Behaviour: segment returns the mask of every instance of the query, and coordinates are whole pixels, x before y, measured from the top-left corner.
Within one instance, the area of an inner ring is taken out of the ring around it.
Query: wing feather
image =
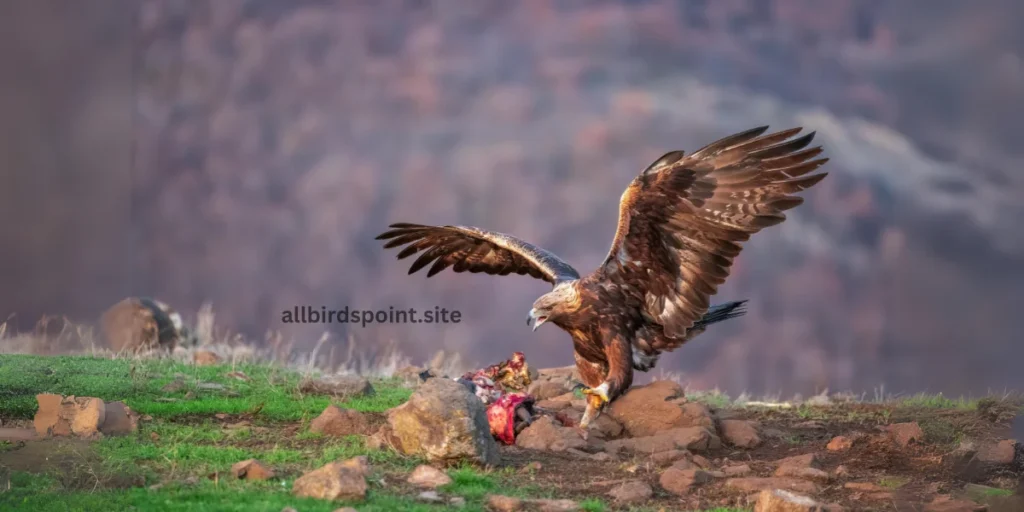
[[[385,250],[405,245],[396,257],[401,260],[420,252],[409,269],[410,275],[430,265],[426,277],[431,277],[449,268],[454,272],[486,273],[492,275],[508,275],[512,273],[534,277],[553,284],[567,280],[579,279],[579,274],[573,267],[552,253],[510,235],[466,226],[431,226],[408,223],[397,223],[389,226],[389,230],[377,236],[376,240],[388,240],[384,245]]]
[[[645,318],[663,328],[666,337],[681,337],[709,310],[710,298],[729,275],[732,263],[752,234],[785,221],[785,212],[802,204],[803,199],[792,194],[808,189],[822,180],[828,173],[811,174],[829,159],[816,157],[823,152],[820,146],[808,148],[815,136],[814,132],[794,138],[803,128],[793,128],[771,133],[763,126],[732,135],[706,145],[688,156],[681,151],[672,151],[658,159],[637,176],[622,196],[615,238],[600,270],[606,278],[619,281],[641,294]]]

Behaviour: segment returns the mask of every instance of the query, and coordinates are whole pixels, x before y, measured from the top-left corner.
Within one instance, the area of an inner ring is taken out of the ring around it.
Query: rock
[[[725,476],[730,477],[741,477],[749,475],[752,471],[748,464],[741,465],[729,466],[722,468],[722,472]]]
[[[565,402],[570,405],[572,405],[572,402],[576,400],[575,392],[569,392],[549,399],[549,400],[556,401]],[[585,407],[585,401],[584,404]]]
[[[340,437],[350,435],[366,435],[369,430],[369,425],[365,415],[358,411],[347,409],[342,409],[334,405],[329,405],[318,417],[311,421],[309,428],[310,432],[319,433],[328,436]]]
[[[777,469],[776,473],[778,477],[779,471],[790,471],[794,469],[811,468],[819,468],[819,463],[815,454],[810,453],[783,458],[775,462]]]
[[[535,405],[536,408],[550,411],[555,412],[563,410],[570,407],[569,401],[555,400],[553,399],[539,400]]]
[[[487,500],[488,508],[496,512],[516,512],[523,509],[524,501],[518,498],[500,495],[490,495]]]
[[[659,475],[659,484],[666,490],[677,495],[686,495],[696,486],[709,482],[713,480],[713,476],[707,472],[700,469],[679,469],[675,467],[671,467]]]
[[[844,486],[844,488],[855,491],[862,492],[871,493],[886,492],[886,489],[877,484],[870,482],[847,482]]]
[[[275,472],[261,462],[255,459],[248,459],[237,463],[231,467],[231,473],[237,478],[251,480],[265,480],[275,477]]]
[[[759,491],[780,489],[809,494],[817,494],[819,490],[818,486],[812,482],[796,478],[784,477],[769,477],[765,478],[755,477],[745,477],[743,478],[733,478],[727,479],[724,483],[725,487],[744,492],[755,492]]]
[[[365,475],[361,470],[359,462],[354,462],[350,460],[341,463],[333,462],[313,471],[309,472],[295,480],[292,491],[295,496],[313,498],[325,500],[364,500],[366,496],[367,486]]]
[[[451,483],[452,479],[445,473],[438,469],[428,465],[420,465],[415,468],[410,476],[406,481],[415,486],[423,488],[437,488]]]
[[[570,448],[584,448],[587,444],[578,431],[557,424],[550,416],[541,416],[517,436],[516,445],[523,448],[537,450],[564,451]]]
[[[49,394],[40,394],[36,396],[38,407],[33,422],[37,435],[41,437],[46,437],[52,435],[62,435],[56,432],[61,419],[61,406],[63,399],[63,395]],[[63,435],[70,434],[70,423],[67,423],[58,430],[67,430]]]
[[[340,398],[348,398],[362,396],[371,396],[375,394],[375,390],[369,381],[362,377],[356,376],[342,375],[327,378],[315,379],[307,379],[302,381],[299,386],[299,390],[304,393],[330,395]]]
[[[850,472],[846,465],[838,465],[833,472],[834,478],[845,478],[850,476]]]
[[[846,451],[853,447],[854,440],[853,438],[844,436],[838,436],[831,439],[826,448],[830,451],[837,452]]]
[[[346,460],[340,463],[345,468],[354,469],[364,476],[368,476],[370,472],[370,468],[367,456],[361,455]]]
[[[814,454],[805,454],[782,459],[777,462],[777,468],[773,475],[777,477],[791,477],[811,480],[822,483],[829,483],[833,476],[818,468],[818,460]]]
[[[811,498],[780,489],[773,490],[764,490],[759,493],[753,512],[821,512],[827,510],[824,506],[820,504]]]
[[[215,352],[208,350],[203,349],[197,350],[193,353],[193,361],[196,366],[207,366],[219,364],[221,362],[221,358]]]
[[[653,435],[662,431],[680,427],[692,427],[691,421],[704,422],[702,417],[695,418],[685,413],[682,407],[669,401],[683,396],[683,388],[673,381],[656,381],[645,386],[633,387],[609,405],[606,413],[619,422],[632,437],[643,437]]]
[[[656,435],[636,438],[629,438],[611,441],[607,443],[606,448],[609,453],[616,453],[623,451],[644,454],[652,454],[677,449],[688,450],[694,452],[701,452],[721,447],[721,440],[705,427],[686,427],[666,430],[660,432]]]
[[[1016,445],[1016,440],[1003,440],[996,443],[983,446],[977,451],[976,456],[979,461],[987,464],[1004,465],[1008,465],[1013,463],[1015,459]]]
[[[417,499],[420,501],[430,503],[439,503],[444,501],[439,494],[435,491],[425,491],[418,494]]]
[[[105,402],[105,415],[103,423],[99,427],[100,432],[109,436],[117,436],[130,434],[138,431],[138,414],[133,411],[122,402]]]
[[[457,496],[449,498],[448,503],[452,506],[458,508],[463,508],[466,504],[465,498]]]
[[[538,381],[531,384],[527,389],[527,393],[538,400],[545,400],[562,395],[569,391],[567,382],[545,381]]]
[[[388,433],[390,429],[385,425],[378,429],[378,431],[367,437],[365,443],[368,448],[374,450],[380,450],[391,447],[389,440],[390,437]]]
[[[901,447],[906,447],[913,443],[920,443],[924,438],[924,434],[917,422],[908,422],[889,425],[886,429],[890,438]]]
[[[752,422],[740,420],[721,420],[720,430],[723,441],[733,446],[741,448],[755,448],[760,445],[762,441],[758,434],[757,430]]]
[[[646,483],[638,480],[623,483],[610,490],[607,494],[616,502],[622,504],[633,504],[645,501],[652,497],[653,489]]]
[[[680,405],[683,416],[682,421],[682,426],[698,426],[707,428],[714,431],[715,425],[715,419],[708,407],[701,403],[697,402],[685,402]]]
[[[458,382],[449,379],[433,378],[423,383],[406,403],[389,410],[387,414],[389,441],[403,454],[421,454],[429,461],[467,459],[487,465],[496,465],[500,460],[497,444],[491,434],[484,406],[479,398]]]
[[[87,438],[92,438],[99,435],[99,427],[105,422],[106,408],[104,401],[98,398],[84,397],[74,398],[74,403],[76,408],[74,414],[71,424],[72,433],[80,437]]]
[[[658,452],[651,455],[651,460],[657,464],[671,464],[681,459],[685,459],[690,453],[686,450],[671,449],[666,451]]]
[[[986,511],[988,507],[968,500],[956,499],[946,495],[935,496],[933,500],[925,505],[922,512],[981,512]]]
[[[579,504],[571,500],[535,499],[522,499],[499,495],[489,495],[487,501],[487,509],[497,512],[515,512],[519,511],[532,510],[540,512],[572,512],[580,510]]]

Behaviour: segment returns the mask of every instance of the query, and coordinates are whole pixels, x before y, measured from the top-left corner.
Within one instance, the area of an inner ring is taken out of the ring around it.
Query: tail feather
[[[638,330],[634,340],[632,353],[634,369],[641,371],[648,371],[654,368],[661,353],[673,350],[704,332],[709,325],[744,315],[746,311],[744,307],[748,300],[740,300],[717,305],[711,306],[703,317],[695,322],[686,332],[685,336],[673,338],[665,336],[660,326],[644,326]]]
[[[740,300],[718,305],[712,306],[703,317],[694,323],[690,330],[703,329],[709,325],[740,316],[746,314],[745,305],[749,300]]]

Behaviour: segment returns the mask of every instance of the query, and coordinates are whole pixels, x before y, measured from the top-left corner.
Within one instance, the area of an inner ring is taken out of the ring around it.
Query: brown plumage
[[[584,277],[559,257],[513,236],[470,227],[394,224],[376,239],[388,241],[384,248],[405,246],[398,254],[399,260],[419,253],[410,270],[411,274],[429,265],[428,277],[450,267],[455,272],[529,275],[553,284],[554,289],[536,300],[527,320],[537,326],[550,321],[570,334],[573,339],[576,363],[589,395],[584,427],[632,384],[633,370],[646,371],[654,367],[660,352],[673,350],[705,330],[708,325],[742,315],[744,300],[711,306],[709,300],[729,275],[730,266],[752,234],[786,220],[784,212],[801,204],[803,199],[793,195],[821,181],[828,173],[811,174],[829,159],[816,157],[823,151],[820,146],[807,149],[815,133],[793,138],[801,127],[767,134],[767,125],[723,138],[687,155],[682,151],[670,151],[646,168],[631,182],[621,197],[618,224],[609,253],[600,267]]]

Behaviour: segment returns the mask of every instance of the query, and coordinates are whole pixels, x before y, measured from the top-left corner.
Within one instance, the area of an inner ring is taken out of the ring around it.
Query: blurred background
[[[4,0],[0,9],[0,317],[23,331],[46,313],[92,323],[103,310],[127,295],[154,295],[189,315],[211,301],[220,323],[258,342],[272,329],[312,349],[325,326],[281,324],[280,310],[298,305],[376,309],[442,307],[462,311],[462,323],[445,325],[331,326],[330,344],[350,340],[367,352],[390,342],[415,361],[442,349],[460,354],[467,364],[496,362],[521,349],[536,367],[572,364],[570,338],[554,327],[531,333],[522,318],[548,284],[528,278],[444,273],[427,280],[372,239],[391,222],[467,224],[515,234],[563,256],[585,274],[600,264],[612,239],[621,192],[640,169],[670,149],[694,150],[714,139],[762,124],[816,130],[830,157],[830,174],[784,224],[752,238],[716,300],[750,299],[748,315],[717,327],[661,360],[653,373],[680,373],[695,386],[737,392],[810,394],[823,390],[973,393],[1024,387],[1024,316],[1016,311],[1024,298],[1024,128],[1024,4],[1013,0],[915,0],[696,0],[680,1],[486,0],[194,0]]]

